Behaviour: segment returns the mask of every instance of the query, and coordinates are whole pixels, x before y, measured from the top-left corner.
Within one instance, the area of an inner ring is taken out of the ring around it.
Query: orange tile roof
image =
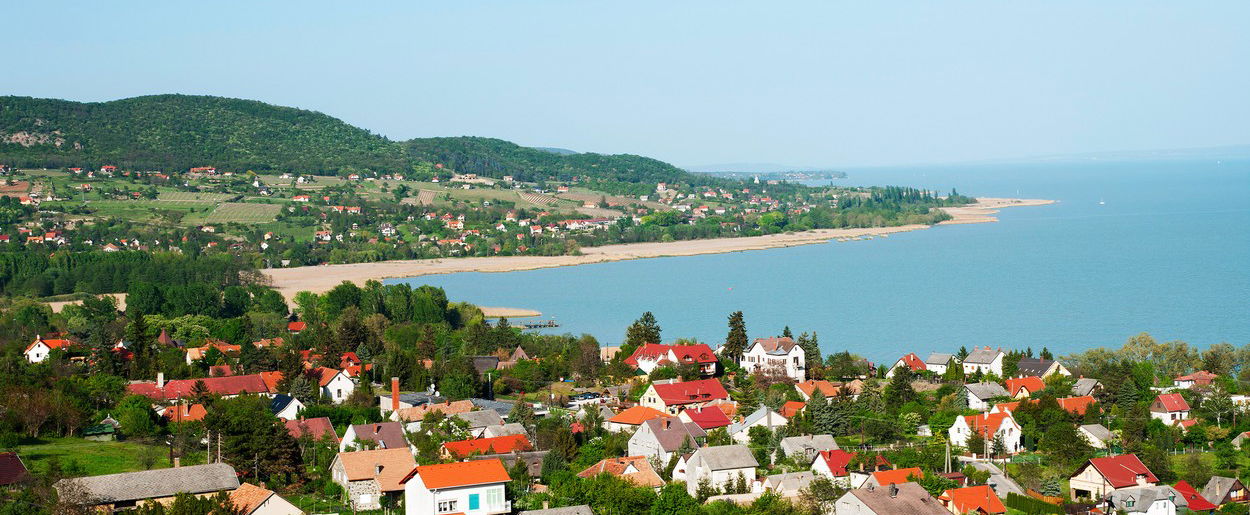
[[[828,381],[822,380],[807,380],[796,385],[796,388],[810,397],[818,388],[825,397],[837,396],[839,387]]]
[[[415,467],[400,481],[401,485],[416,476],[420,476],[422,483],[429,490],[476,485],[507,482],[510,478],[500,459],[481,460],[422,466]]]
[[[417,422],[422,420],[427,413],[434,412],[440,412],[448,416],[473,411],[474,407],[473,403],[469,400],[461,400],[441,403],[428,404],[406,408],[399,409],[396,413],[397,420],[408,422]]]
[[[270,490],[248,483],[241,483],[237,489],[229,493],[229,500],[245,515],[249,515],[275,493]]]
[[[662,487],[665,483],[655,471],[645,456],[632,456],[620,458],[607,458],[578,473],[578,477],[589,478],[604,473],[619,477],[639,487]],[[627,472],[632,466],[633,472]]]
[[[1093,396],[1069,397],[1057,399],[1057,401],[1064,410],[1077,415],[1084,415],[1090,406],[1096,402]]]
[[[905,483],[911,481],[909,478],[914,475],[918,478],[924,478],[923,471],[917,467],[906,468],[873,472],[873,476],[879,485],[883,486],[891,484]]]
[[[406,476],[417,465],[408,447],[391,449],[380,449],[338,453],[336,459],[342,463],[348,481],[357,481],[375,479],[379,484],[383,492],[403,490],[402,481]],[[381,467],[380,473],[377,467]]]
[[[945,490],[938,499],[954,507],[953,513],[969,513],[969,512],[992,514],[1006,513],[1006,508],[998,497],[988,485],[981,485],[962,488]]]
[[[648,420],[659,418],[663,418],[672,416],[653,408],[642,406],[634,406],[623,411],[608,419],[608,422],[620,424],[639,425]]]
[[[1006,379],[1006,388],[1011,396],[1015,396],[1022,389],[1027,390],[1028,394],[1031,395],[1045,388],[1045,384],[1040,377],[1033,376],[1014,378]]]
[[[207,413],[205,407],[201,404],[193,404],[189,406],[185,405],[177,405],[169,407],[161,416],[171,422],[177,422],[198,421],[203,420]]]
[[[805,403],[798,401],[788,401],[781,407],[780,414],[788,419],[792,417],[801,411],[806,407]]]
[[[453,456],[462,457],[477,453],[482,454],[502,454],[517,451],[526,451],[534,449],[525,434],[521,434],[489,438],[482,438],[443,443],[443,447]]]
[[[1009,413],[1005,412],[974,415],[964,417],[965,421],[971,430],[978,432],[984,438],[991,441],[1004,421],[1010,419],[1014,420]]]

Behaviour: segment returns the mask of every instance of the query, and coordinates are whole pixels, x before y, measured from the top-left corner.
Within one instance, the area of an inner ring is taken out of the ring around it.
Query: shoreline
[[[508,272],[649,258],[687,256],[779,248],[881,236],[930,228],[929,224],[914,224],[894,227],[864,228],[818,229],[803,232],[731,238],[619,244],[583,248],[580,256],[501,256],[405,260],[268,269],[260,271],[270,279],[272,286],[290,300],[300,291],[322,293],[347,280],[363,285],[367,281],[469,272]],[[997,222],[995,215],[1001,208],[1036,206],[1054,204],[1055,200],[998,198],[977,198],[978,203],[970,206],[942,209],[954,217],[936,225],[954,225]]]

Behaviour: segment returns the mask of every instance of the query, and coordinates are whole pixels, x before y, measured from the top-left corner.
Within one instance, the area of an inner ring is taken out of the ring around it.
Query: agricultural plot
[[[550,206],[557,203],[557,199],[549,196],[530,192],[518,192],[519,196],[526,201],[539,206]]]
[[[433,204],[435,199],[436,192],[429,190],[419,190],[416,200],[417,205],[427,206]]]
[[[264,223],[273,222],[283,206],[276,204],[240,203],[227,202],[218,205],[214,211],[200,219],[200,223],[226,223],[230,222],[243,223]]]
[[[229,201],[238,195],[217,193],[193,192],[188,192],[176,191],[174,192],[163,192],[158,195],[157,200],[162,201],[197,202],[211,202],[213,203]]]

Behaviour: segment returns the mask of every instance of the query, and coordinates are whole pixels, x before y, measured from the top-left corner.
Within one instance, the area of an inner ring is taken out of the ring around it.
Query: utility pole
[[[945,441],[945,471],[948,475],[951,471],[950,440]]]

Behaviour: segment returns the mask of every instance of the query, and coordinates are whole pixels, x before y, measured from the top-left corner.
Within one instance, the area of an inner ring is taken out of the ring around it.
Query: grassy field
[[[283,206],[276,204],[242,203],[227,202],[219,204],[214,211],[202,217],[195,217],[201,223],[224,223],[228,222],[247,223],[266,223],[274,221]]]
[[[204,202],[224,202],[236,197],[238,195],[217,193],[189,192],[177,191],[175,192],[164,192],[159,195],[157,199],[161,201]]]
[[[85,475],[98,475],[145,470],[141,460],[144,455],[156,457],[152,468],[169,468],[168,448],[163,445],[151,445],[133,441],[96,442],[74,437],[67,438],[45,438],[31,444],[18,446],[18,452],[29,469],[36,472],[46,471],[51,461],[58,460],[63,469],[72,461],[82,468]],[[193,453],[180,461],[184,465],[203,463],[203,453]]]
[[[180,211],[189,213],[195,210],[201,210],[206,211],[211,207],[203,202],[160,201],[141,200],[92,200],[87,203],[88,207],[95,210],[94,215],[101,218],[115,217],[143,223],[168,223],[169,221],[162,215],[162,211]],[[82,204],[76,201],[43,203],[46,206],[61,209]]]

